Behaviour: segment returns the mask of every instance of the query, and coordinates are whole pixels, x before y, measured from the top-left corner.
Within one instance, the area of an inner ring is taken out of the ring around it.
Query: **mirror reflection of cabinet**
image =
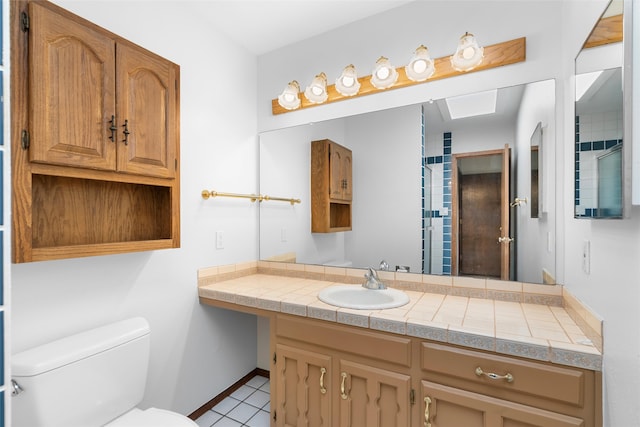
[[[352,151],[328,139],[311,141],[311,222],[312,232],[325,233],[351,230],[352,176]]]

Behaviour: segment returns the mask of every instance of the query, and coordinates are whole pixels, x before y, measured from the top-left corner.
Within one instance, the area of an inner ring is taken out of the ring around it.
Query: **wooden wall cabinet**
[[[179,247],[179,75],[180,67],[47,1],[17,1],[11,3],[12,89],[13,262],[24,262]]]
[[[352,229],[352,151],[332,141],[326,139],[311,142],[311,200],[312,232],[323,233],[343,231],[348,231]]]

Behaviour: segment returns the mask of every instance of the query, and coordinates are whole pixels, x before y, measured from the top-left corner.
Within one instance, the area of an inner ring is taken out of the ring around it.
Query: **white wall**
[[[620,220],[595,220],[573,219],[574,207],[571,198],[573,191],[573,169],[567,160],[566,167],[558,168],[559,176],[563,178],[563,186],[567,201],[561,214],[564,224],[564,282],[568,289],[604,319],[604,425],[612,427],[640,425],[640,408],[636,397],[640,395],[640,334],[637,327],[640,322],[640,287],[637,279],[640,275],[640,207],[634,207],[630,213],[630,219]],[[576,56],[583,41],[576,30],[581,18],[587,18],[595,22],[604,6],[598,8],[595,2],[568,2],[563,13],[566,18],[563,30],[564,45],[572,57]],[[573,63],[567,61],[566,90],[563,97],[565,105],[572,106],[575,93],[571,73]],[[575,138],[574,128],[568,124],[574,119],[572,107],[564,110],[566,124],[562,138],[569,141]],[[590,242],[591,252],[590,273],[584,272],[582,266],[582,248],[585,241]],[[567,159],[573,159],[574,147],[570,144],[565,144],[563,156]]]
[[[356,116],[347,119],[346,134],[353,151],[353,230],[345,236],[347,258],[353,261],[354,267],[372,266],[377,268],[382,260],[387,261],[392,270],[398,265],[409,266],[411,272],[422,272],[422,245],[421,132],[421,109],[419,105],[411,106]],[[396,221],[400,212],[404,221]]]
[[[294,252],[298,263],[321,264],[332,261],[341,261],[345,259],[345,233],[311,233],[310,160],[310,142],[314,140],[329,139],[348,148],[353,145],[346,139],[343,119],[325,122],[299,126],[272,132],[265,132],[260,135],[260,193],[278,197],[297,198],[301,200],[300,204],[291,205],[287,203],[271,202],[263,202],[260,207],[260,259],[267,259],[274,256]]]
[[[554,242],[556,238],[556,216],[555,199],[550,195],[555,195],[555,153],[558,148],[556,144],[555,103],[555,80],[532,83],[526,87],[518,115],[516,134],[517,151],[520,155],[517,160],[517,189],[514,197],[527,197],[529,201],[525,206],[511,210],[516,216],[518,235],[516,242],[517,252],[518,280],[537,283],[542,283],[542,270],[546,269],[548,273],[555,276],[556,272],[556,252]],[[531,158],[528,154],[530,149],[531,137],[539,121],[542,125],[543,138],[539,154],[539,169],[542,180],[539,186],[539,194],[543,205],[538,218],[531,218],[531,182],[530,178]]]
[[[256,59],[221,35],[176,1],[157,2],[133,1],[58,1],[60,5],[179,64],[181,68],[181,249],[12,265],[12,347],[15,352],[88,328],[131,316],[144,316],[149,320],[152,331],[151,363],[147,388],[142,407],[157,406],[188,414],[256,367],[256,319],[252,316],[229,312],[200,305],[197,296],[196,273],[198,268],[257,259],[257,207],[248,202],[226,199],[202,200],[199,193],[204,189],[249,193],[257,191],[257,141],[255,104],[256,82]],[[216,230],[225,231],[225,249],[216,250],[213,237]]]

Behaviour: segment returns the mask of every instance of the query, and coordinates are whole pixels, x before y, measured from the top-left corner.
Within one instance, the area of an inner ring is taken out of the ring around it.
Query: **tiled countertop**
[[[295,277],[278,276],[270,274],[252,274],[199,286],[199,297],[269,311],[284,313],[448,343],[510,355],[600,371],[602,364],[602,355],[564,308],[539,304],[506,301],[405,290],[411,299],[408,304],[399,308],[380,310],[360,310],[340,308],[322,302],[316,297],[319,291],[336,282]]]

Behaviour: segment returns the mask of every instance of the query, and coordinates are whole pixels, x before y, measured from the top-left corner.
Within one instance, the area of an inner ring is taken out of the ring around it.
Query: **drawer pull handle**
[[[348,375],[344,372],[342,372],[341,375],[342,380],[341,381],[341,388],[340,386],[341,394],[341,398],[344,400],[348,399],[348,395],[345,392],[345,383],[347,376]]]
[[[513,382],[514,378],[512,374],[508,373],[504,375],[500,375],[495,373],[490,372],[488,373],[483,371],[481,367],[477,367],[475,371],[475,374],[479,377],[483,375],[490,379],[495,380],[505,380],[509,383]]]
[[[425,420],[424,423],[424,427],[431,427],[430,416],[430,406],[431,402],[432,402],[430,397],[425,397],[424,399],[425,405],[425,409],[424,416]]]
[[[326,394],[327,391],[325,387],[324,386],[324,375],[327,373],[326,368],[322,367],[320,370],[321,374],[320,379],[320,390],[321,394]]]

